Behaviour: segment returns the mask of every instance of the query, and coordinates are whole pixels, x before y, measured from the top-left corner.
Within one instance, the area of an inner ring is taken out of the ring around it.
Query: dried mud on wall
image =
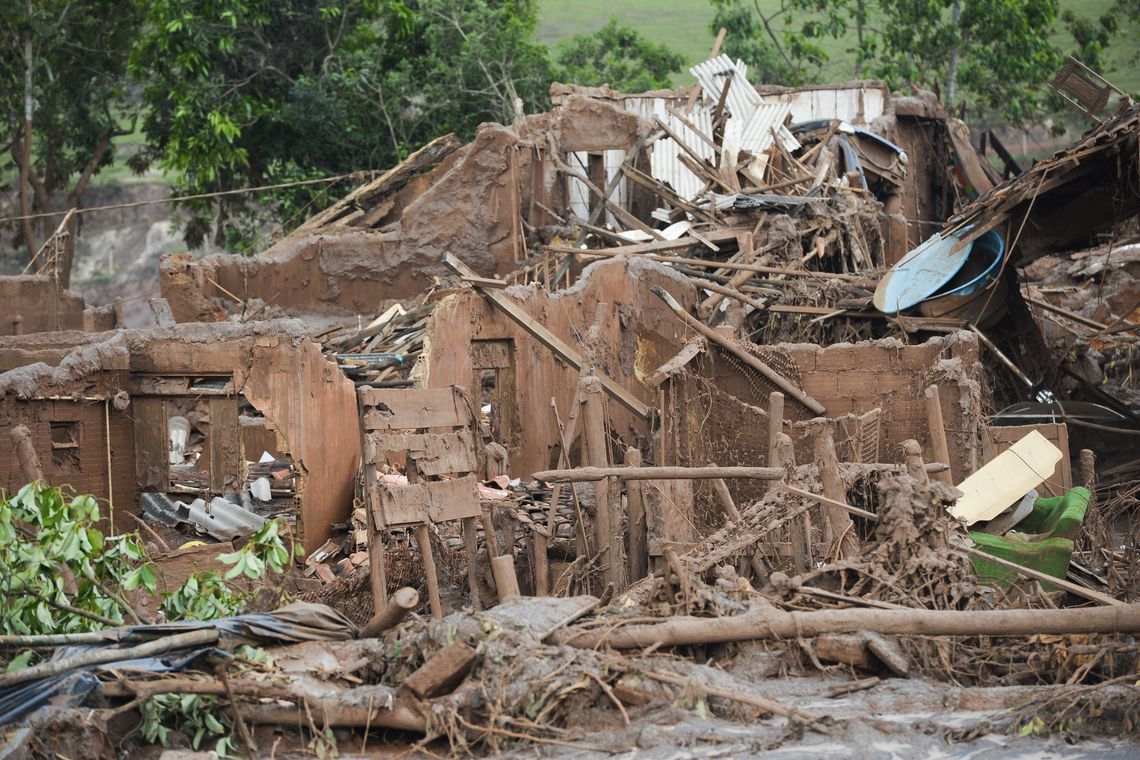
[[[44,332],[77,330],[96,331],[113,329],[117,324],[114,306],[87,309],[83,296],[76,291],[60,289],[59,284],[52,278],[42,275],[0,276],[0,297],[4,306],[4,316],[0,323],[0,335],[25,335]]]
[[[303,489],[301,493],[303,541],[307,553],[315,550],[331,536],[330,523],[345,521],[352,512],[354,491],[360,462],[360,438],[355,386],[332,362],[325,359],[316,344],[306,340],[297,345],[283,345],[262,339],[253,346],[252,359],[243,382],[238,383],[249,402],[269,419],[286,440],[295,465],[302,474]]]
[[[646,261],[617,259],[591,265],[572,288],[551,294],[536,288],[513,287],[504,291],[539,323],[586,356],[593,350],[599,370],[652,406],[656,406],[656,393],[643,380],[679,350],[685,338],[685,328],[650,289],[657,284],[669,292],[687,309],[694,307],[697,290],[687,279],[658,264]],[[515,414],[519,426],[507,443],[513,477],[523,477],[556,464],[558,427],[551,404],[552,396],[564,425],[568,417],[580,374],[473,290],[443,298],[434,311],[428,326],[425,355],[417,369],[425,386],[436,388],[458,385],[480,397],[475,388],[471,357],[473,344],[478,341],[510,341],[515,364]],[[648,425],[610,398],[607,403],[612,434],[626,444],[647,448]],[[595,341],[588,338],[595,321],[598,325]]]
[[[553,221],[543,207],[560,208],[564,182],[549,160],[550,150],[559,152],[627,149],[635,143],[639,126],[638,117],[612,104],[571,95],[557,111],[526,117],[513,127],[482,124],[473,141],[443,159],[438,166],[379,199],[350,222],[307,228],[287,237],[256,258],[216,253],[197,261],[188,253],[164,257],[160,271],[161,290],[178,322],[224,320],[225,310],[240,307],[226,291],[244,302],[258,300],[293,313],[372,314],[383,300],[416,298],[438,278],[450,276],[441,259],[446,252],[456,255],[481,275],[507,274],[527,255],[524,223],[536,228]]]
[[[911,437],[923,445],[926,461],[934,461],[925,409],[924,390],[932,384],[938,385],[954,476],[958,481],[976,469],[983,418],[983,387],[976,340],[970,333],[962,332],[911,346],[894,339],[829,345],[785,344],[749,348],[825,406],[828,418],[860,415],[881,407],[878,462],[903,462],[898,444]],[[768,395],[776,386],[724,353],[714,349],[692,363],[687,371],[669,382],[663,429],[666,462],[695,466],[707,464],[756,466],[767,464],[768,437],[767,420]],[[814,460],[810,433],[803,423],[815,416],[794,399],[785,399],[785,429],[796,443],[797,463],[804,464]],[[841,452],[849,448],[842,423],[835,435]]]

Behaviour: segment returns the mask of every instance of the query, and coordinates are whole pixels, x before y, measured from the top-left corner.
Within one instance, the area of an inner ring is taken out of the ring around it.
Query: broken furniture
[[[1004,535],[972,530],[970,536],[981,551],[1058,578],[1066,576],[1076,537],[1084,518],[1091,496],[1088,488],[1074,487],[1061,496],[1035,499],[1031,513]],[[1016,572],[976,554],[972,562],[981,582],[1007,586],[1018,580]],[[1044,584],[1045,590],[1052,590],[1051,584]]]
[[[432,616],[443,617],[436,567],[430,544],[429,525],[461,519],[467,558],[469,584],[473,599],[479,598],[476,582],[476,520],[481,514],[478,487],[474,428],[476,419],[471,402],[459,387],[440,389],[381,389],[362,387],[358,392],[363,431],[363,464],[370,568],[375,609],[379,613],[387,604],[383,538],[380,532],[398,528],[411,528],[422,558]],[[384,465],[403,465],[407,481],[383,474]]]
[[[1063,453],[1036,430],[1032,430],[1007,450],[997,456],[959,484],[958,488],[963,494],[950,510],[951,514],[971,525],[977,522],[993,519],[1039,484],[1052,478]]]

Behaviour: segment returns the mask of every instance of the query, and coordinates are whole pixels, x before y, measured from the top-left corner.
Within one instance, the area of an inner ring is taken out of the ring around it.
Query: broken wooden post
[[[811,521],[810,512],[806,510],[798,517],[793,519],[789,527],[793,565],[798,572],[806,572],[814,565],[813,555]],[[775,436],[774,459],[786,472],[785,480],[789,480],[795,475],[796,469],[794,443],[789,435],[779,431]]]
[[[443,648],[426,661],[423,665],[404,680],[402,686],[418,698],[422,699],[435,697],[452,692],[466,676],[476,660],[476,651],[466,643],[457,641]]]
[[[929,484],[929,476],[926,470],[925,464],[921,455],[921,446],[914,439],[909,439],[904,441],[900,444],[905,460],[908,475],[912,477],[918,482],[923,485]]]
[[[783,465],[780,461],[777,451],[778,445],[778,439],[783,430],[784,408],[784,395],[778,391],[774,391],[769,394],[768,413],[769,418],[768,427],[768,465],[778,467]]]
[[[396,591],[387,605],[377,610],[365,626],[360,630],[358,638],[374,638],[380,633],[396,626],[412,611],[419,605],[419,593],[412,587],[403,587]]]
[[[717,499],[728,520],[734,522],[740,520],[740,514],[725,482],[723,478],[715,478],[712,482]]]
[[[368,545],[370,576],[372,594],[375,612],[381,612],[387,605],[385,553],[383,538],[377,526],[372,504],[366,504],[364,508],[366,516],[366,523],[368,534]]]
[[[1090,497],[1087,509],[1089,512],[1095,507],[1096,501],[1096,457],[1093,451],[1089,449],[1082,449],[1079,454],[1079,472],[1080,484],[1089,491]]]
[[[798,401],[815,414],[824,415],[826,411],[822,404],[794,385],[788,380],[752,354],[744,350],[731,341],[687,313],[671,295],[659,286],[653,286],[652,291],[662,299],[679,319],[694,330],[707,338],[766,378],[790,396]]]
[[[491,565],[496,585],[499,601],[505,602],[521,597],[514,562],[513,554],[505,554],[491,558]]]
[[[425,573],[425,578],[432,617],[442,620],[442,604],[439,589],[437,570],[430,544],[429,527],[424,523],[415,524],[413,531],[416,543],[420,551]]]
[[[549,596],[549,568],[548,545],[548,535],[545,529],[537,524],[533,524],[529,532],[531,542],[530,546],[534,579],[534,591],[536,596]]]
[[[10,431],[10,439],[16,452],[25,482],[45,481],[44,475],[33,443],[30,429],[25,425],[14,426]]]
[[[583,420],[588,460],[594,467],[602,469],[608,473],[597,479],[604,481],[595,488],[596,508],[594,532],[595,538],[595,552],[605,552],[604,561],[608,569],[606,579],[613,584],[616,592],[625,589],[625,554],[621,539],[621,504],[611,504],[608,476],[617,475],[630,468],[610,468],[606,425],[605,399],[601,386],[593,376],[582,378]],[[614,529],[616,522],[618,529]]]
[[[819,469],[825,496],[832,500],[842,503],[846,503],[846,489],[840,475],[830,422],[825,420],[816,424],[816,429],[814,449],[816,463]],[[838,555],[845,558],[859,555],[858,542],[854,534],[854,526],[849,514],[844,510],[830,506],[825,506],[826,519],[824,525],[825,542],[829,547],[837,542]]]
[[[477,517],[464,517],[461,522],[468,577],[469,593],[472,605],[477,609],[481,608],[477,575]]]
[[[935,478],[939,481],[948,485],[954,485],[952,473],[950,467],[950,459],[940,400],[938,385],[931,385],[924,391],[926,413],[932,450],[934,455],[935,461],[946,465],[948,469],[936,473]]]
[[[645,515],[643,487],[640,480],[627,480],[626,485],[629,529],[629,576],[631,580],[638,580],[646,576],[648,571],[647,530]],[[627,467],[640,467],[643,461],[641,451],[633,446],[625,451],[624,462]]]

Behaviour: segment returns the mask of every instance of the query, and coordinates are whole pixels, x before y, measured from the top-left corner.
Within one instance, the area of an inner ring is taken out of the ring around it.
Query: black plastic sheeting
[[[108,670],[159,673],[175,672],[192,669],[203,660],[231,659],[232,655],[227,650],[242,644],[282,645],[310,641],[340,641],[355,638],[358,629],[354,623],[326,605],[307,603],[294,603],[269,613],[255,613],[208,621],[192,621],[127,627],[123,630],[120,641],[109,641],[104,645],[65,646],[55,649],[52,659],[59,659],[92,649],[132,647],[145,641],[195,630],[218,629],[220,646],[170,652],[158,657],[117,661],[59,674],[15,686],[0,692],[0,726],[21,721],[38,710],[82,706],[100,682],[95,673]]]

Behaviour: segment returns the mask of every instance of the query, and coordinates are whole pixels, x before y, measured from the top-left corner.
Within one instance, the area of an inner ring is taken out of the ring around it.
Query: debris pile
[[[286,524],[299,556],[248,600],[246,614],[166,623],[144,613],[133,627],[0,637],[6,651],[38,650],[41,662],[0,675],[0,721],[22,726],[6,736],[30,754],[54,752],[47,735],[69,736],[107,757],[157,733],[163,695],[197,695],[225,708],[202,731],[252,755],[287,747],[317,754],[393,740],[427,752],[598,754],[698,745],[719,756],[905,741],[910,755],[937,753],[946,740],[984,744],[997,731],[1033,750],[1055,747],[1054,733],[1103,741],[1138,718],[1136,632],[1140,632],[1136,356],[1140,109],[1130,102],[1072,146],[1004,182],[932,93],[895,94],[874,80],[804,88],[753,87],[742,63],[719,55],[693,68],[693,87],[637,94],[555,84],[552,111],[481,128],[470,145],[443,136],[314,217],[259,258],[170,256],[163,263],[162,328],[91,335],[66,332],[0,339],[0,448],[13,494],[29,479],[71,483],[113,505],[108,534],[141,529],[170,580],[234,561],[269,526]]]

